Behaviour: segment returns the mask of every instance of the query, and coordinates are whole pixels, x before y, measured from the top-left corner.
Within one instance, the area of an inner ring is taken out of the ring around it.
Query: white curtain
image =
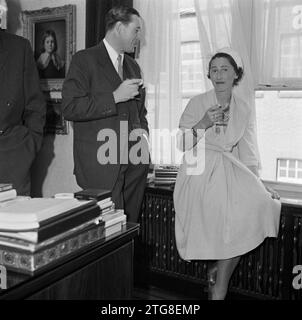
[[[134,0],[134,6],[140,13],[144,21],[143,36],[140,54],[138,61],[144,73],[144,79],[147,90],[147,105],[150,128],[155,129],[167,130],[165,134],[155,136],[151,134],[152,154],[152,159],[156,164],[161,163],[171,164],[177,162],[175,158],[175,141],[170,139],[171,133],[176,131],[182,111],[181,64],[180,50],[181,46],[180,11],[180,0]],[[201,90],[207,90],[212,87],[211,82],[207,79],[208,63],[211,56],[220,48],[229,46],[238,51],[243,60],[245,75],[239,86],[234,90],[249,102],[255,119],[254,79],[251,71],[249,54],[250,50],[250,40],[244,31],[246,29],[247,17],[250,17],[252,0],[193,0],[193,4],[196,14],[202,62],[202,72],[204,80]]]
[[[253,66],[258,84],[281,87],[289,86],[294,87],[302,86],[302,69],[301,65],[302,57],[302,4],[301,0],[262,0],[264,1],[253,0],[253,22],[252,38],[253,44],[252,46]]]
[[[243,60],[244,68],[244,76],[239,85],[234,88],[234,91],[242,97],[250,105],[253,115],[255,125],[256,127],[255,92],[254,93],[255,81],[251,69],[249,51],[249,47],[247,41],[247,34],[244,33],[246,20],[246,12],[251,10],[251,2],[248,0],[244,1],[236,0],[194,0],[198,26],[201,53],[204,69],[204,78],[207,90],[213,86],[207,77],[208,65],[211,56],[219,49],[225,47],[230,47],[237,51]],[[260,169],[260,157],[258,145],[255,146],[258,153],[259,167]]]
[[[205,71],[204,74],[204,78],[207,89],[212,88],[211,82],[207,78],[208,64],[211,56],[219,49],[225,47],[231,47],[239,53],[244,63],[244,76],[239,87],[234,88],[244,99],[248,99],[250,104],[254,106],[254,79],[251,70],[247,43],[245,34],[243,33],[244,25],[241,15],[242,6],[247,5],[249,1],[229,0],[194,0],[199,31],[201,54]]]
[[[154,164],[168,164],[175,163],[175,150],[174,141],[171,137],[178,126],[179,119],[182,111],[181,104],[181,73],[180,50],[180,41],[179,4],[178,0],[134,0],[133,6],[140,14],[143,20],[143,32],[139,57],[138,62],[142,69],[144,77],[144,81],[147,92],[147,99],[148,119],[151,132],[151,149],[152,160]],[[158,135],[158,130],[162,131]]]

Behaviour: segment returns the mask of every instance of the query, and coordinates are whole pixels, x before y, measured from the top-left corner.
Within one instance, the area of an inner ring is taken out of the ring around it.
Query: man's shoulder
[[[86,59],[87,59],[87,57],[89,62],[91,58],[96,57],[100,54],[100,50],[101,50],[99,46],[94,46],[89,48],[83,49],[82,49],[76,52],[73,57],[74,60],[81,60]]]
[[[24,45],[29,42],[28,41],[28,40],[23,37],[3,31],[1,31],[1,38],[5,41],[5,45],[6,47],[10,45],[18,45],[16,46]]]

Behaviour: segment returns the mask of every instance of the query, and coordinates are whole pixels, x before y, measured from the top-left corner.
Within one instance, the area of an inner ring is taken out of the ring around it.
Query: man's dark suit
[[[139,100],[131,100],[122,103],[116,104],[112,93],[121,85],[121,80],[111,61],[103,42],[98,45],[76,53],[73,58],[63,86],[63,113],[65,118],[74,122],[74,171],[78,185],[82,188],[105,188],[113,191],[113,199],[117,207],[122,207],[125,200],[125,211],[130,221],[137,221],[139,208],[143,195],[147,175],[148,165],[119,165],[120,156],[119,139],[117,141],[118,145],[117,150],[118,164],[100,164],[97,159],[97,154],[100,147],[104,142],[97,141],[98,133],[103,129],[111,129],[120,137],[120,121],[126,121],[129,125],[129,129],[142,128],[148,132],[148,124],[146,119],[145,96],[145,90],[140,90]],[[124,79],[141,78],[140,68],[134,59],[125,54],[123,66],[124,72]]]
[[[46,109],[44,97],[40,90],[38,73],[29,41],[18,36],[7,33],[1,30],[0,33],[0,182],[11,182],[19,195],[28,195],[30,192],[30,168],[37,152],[41,148]]]

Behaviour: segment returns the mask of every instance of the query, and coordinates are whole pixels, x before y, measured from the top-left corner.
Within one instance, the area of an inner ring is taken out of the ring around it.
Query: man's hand
[[[138,88],[142,83],[142,79],[126,79],[126,80],[122,82],[120,86],[113,92],[115,103],[124,102],[132,99],[137,95],[139,94]]]

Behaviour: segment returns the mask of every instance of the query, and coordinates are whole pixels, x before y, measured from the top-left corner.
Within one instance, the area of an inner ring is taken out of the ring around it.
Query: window
[[[302,34],[283,34],[281,37],[280,63],[279,61],[280,68],[280,78],[302,78],[302,65],[301,61],[302,53],[301,55],[302,49]]]
[[[297,183],[297,181],[280,179],[278,175],[276,180],[276,173],[279,169],[277,159],[302,159],[302,98],[302,91],[257,91],[255,100],[256,112],[258,142],[262,168],[260,173],[263,180],[280,181]]]
[[[199,93],[204,89],[203,78],[203,68],[200,49],[200,45],[198,29],[195,10],[194,7],[194,1],[180,1],[180,16],[181,38],[181,68],[182,90],[182,105],[184,109],[189,99],[195,95]]]
[[[302,183],[301,177],[302,173],[299,169],[302,160],[295,160],[295,172],[290,166],[294,165],[289,159],[302,159],[302,92],[301,88],[302,70],[302,20],[296,19],[301,12],[297,8],[298,1],[292,0],[267,0],[261,1],[255,0],[254,4],[260,4],[262,10],[266,10],[264,16],[260,19],[271,19],[265,22],[266,29],[262,36],[264,54],[260,53],[264,60],[263,68],[269,75],[269,81],[263,82],[269,84],[265,86],[258,86],[255,92],[255,99],[258,141],[262,168],[260,172],[261,178],[265,180],[298,183]],[[191,97],[205,91],[204,76],[205,71],[201,60],[200,47],[196,13],[195,12],[194,0],[180,0],[181,36],[181,44],[182,87],[183,109]],[[286,172],[280,164],[282,158],[289,167]],[[207,15],[207,7],[202,7],[202,14]],[[205,18],[204,22],[208,24],[209,18]],[[224,32],[220,29],[220,33],[224,36]],[[273,31],[267,27],[273,26]],[[252,24],[256,24],[256,17]]]
[[[254,25],[254,34],[259,35],[254,37],[252,46],[255,51],[253,54],[258,56],[258,62],[254,67],[259,67],[259,83],[263,85],[272,85],[281,87],[302,87],[302,10],[301,1],[295,0],[262,0],[264,1],[251,0],[257,9],[252,12],[252,18]]]
[[[302,184],[302,159],[277,159],[277,181],[286,182],[298,183]]]

